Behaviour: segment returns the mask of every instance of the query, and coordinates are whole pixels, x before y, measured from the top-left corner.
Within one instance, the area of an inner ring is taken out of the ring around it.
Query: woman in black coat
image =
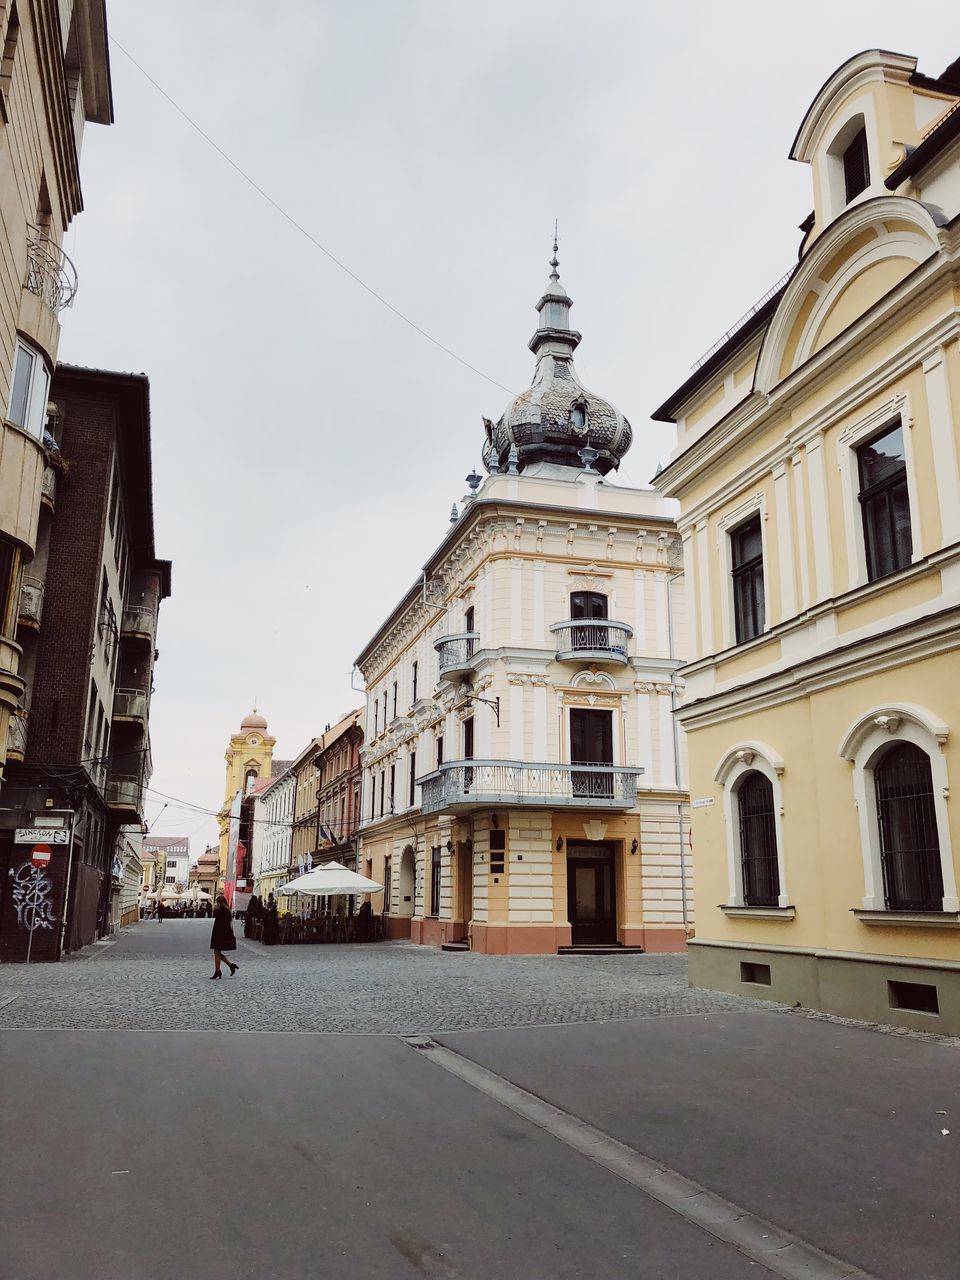
[[[236,950],[236,943],[231,922],[231,912],[223,894],[217,896],[210,946],[214,953],[215,971],[210,980],[222,978],[221,965],[225,964],[230,968],[231,978],[239,967],[222,953]]]

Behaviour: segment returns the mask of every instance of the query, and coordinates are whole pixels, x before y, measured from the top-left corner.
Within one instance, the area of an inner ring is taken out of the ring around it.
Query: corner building
[[[688,580],[704,606],[696,621],[681,718],[689,742],[698,930],[690,955],[691,982],[730,991],[758,993],[829,1012],[954,1033],[960,1032],[960,928],[956,852],[960,847],[956,789],[960,781],[960,473],[957,462],[960,397],[960,65],[934,77],[919,73],[913,58],[873,49],[848,60],[820,88],[801,124],[790,157],[810,167],[815,209],[804,222],[798,264],[655,414],[678,425],[678,451],[657,483],[679,501]]]
[[[613,486],[608,480],[633,440],[630,425],[616,408],[581,385],[572,360],[581,336],[569,328],[570,299],[560,283],[555,253],[549,284],[537,307],[541,321],[529,345],[537,360],[532,386],[513,401],[496,424],[485,420],[484,460],[489,477],[469,476],[471,491],[423,573],[357,658],[368,691],[364,726],[361,855],[366,872],[384,883],[386,935],[492,953],[544,953],[571,946],[682,950],[691,925],[685,768],[671,712],[679,691],[674,674],[685,651],[684,596],[676,527],[657,493]]]

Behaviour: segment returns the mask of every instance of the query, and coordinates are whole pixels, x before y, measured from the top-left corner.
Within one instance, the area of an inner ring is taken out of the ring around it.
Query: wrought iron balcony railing
[[[149,696],[147,691],[143,689],[136,689],[120,688],[115,692],[113,714],[114,719],[136,720],[144,724],[147,719],[149,703]]]
[[[478,632],[473,631],[441,637],[433,644],[439,659],[439,673],[441,677],[472,672],[474,668],[473,658],[479,636]]]
[[[152,609],[142,606],[126,606],[123,612],[121,623],[121,635],[125,637],[132,637],[152,643],[155,637],[156,623],[155,613]]]
[[[20,623],[35,628],[39,628],[42,616],[44,593],[44,584],[42,580],[26,575],[22,578],[18,611],[18,619]]]
[[[626,624],[606,619],[574,619],[552,625],[550,629],[556,636],[557,661],[588,660],[624,665],[628,662],[627,643],[633,633],[632,628]]]
[[[561,764],[504,760],[463,760],[445,763],[437,770],[416,780],[421,788],[421,809],[424,814],[489,805],[628,809],[637,803],[637,780],[644,772],[642,768],[607,764]]]
[[[27,269],[24,287],[37,296],[56,314],[71,305],[77,290],[78,282],[76,270],[70,259],[56,243],[43,234],[38,227],[30,227],[29,232]]]

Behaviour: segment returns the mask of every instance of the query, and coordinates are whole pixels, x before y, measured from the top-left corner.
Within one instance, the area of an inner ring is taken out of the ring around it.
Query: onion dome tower
[[[555,235],[548,287],[536,306],[540,318],[538,328],[528,344],[537,361],[531,387],[514,399],[495,425],[485,418],[487,437],[483,453],[484,465],[489,472],[523,472],[531,476],[571,478],[570,470],[606,473],[616,469],[633,441],[630,423],[611,403],[582,386],[574,366],[573,355],[582,335],[569,327],[569,314],[572,302],[558,278],[558,244]]]

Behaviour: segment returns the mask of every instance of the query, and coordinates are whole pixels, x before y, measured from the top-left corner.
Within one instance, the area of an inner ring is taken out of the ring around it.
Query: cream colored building
[[[269,734],[267,720],[255,708],[241,720],[239,731],[231,736],[224,758],[226,765],[224,801],[218,816],[220,832],[219,851],[221,888],[228,865],[228,853],[230,826],[230,812],[238,793],[246,794],[257,780],[271,777],[273,752],[277,740]]]
[[[5,760],[10,723],[25,688],[20,668],[21,651],[15,639],[21,580],[27,609],[34,608],[43,584],[30,577],[30,564],[35,552],[42,494],[51,497],[57,481],[45,443],[50,383],[56,361],[62,310],[70,305],[77,288],[76,273],[61,247],[66,227],[83,207],[79,177],[79,152],[85,121],[111,124],[113,117],[105,12],[102,0],[61,0],[56,4],[0,2],[0,392],[0,652],[0,771]]]
[[[960,392],[960,66],[934,78],[917,72],[915,59],[872,49],[847,61],[821,87],[800,125],[790,156],[809,166],[814,204],[795,269],[700,364],[655,416],[678,424],[678,451],[657,484],[678,500],[688,582],[702,607],[694,622],[681,721],[689,741],[698,934],[689,958],[692,983],[913,1027],[960,1032],[960,928],[956,851],[960,846],[956,793],[960,780],[960,472],[957,465]]]
[[[570,300],[560,283],[554,258],[551,280],[537,307],[541,321],[530,345],[537,359],[533,385],[513,401],[496,425],[488,421],[484,457],[490,478],[467,477],[472,491],[418,580],[356,660],[366,681],[361,832],[361,865],[387,888],[384,903],[388,936],[499,953],[555,952],[566,946],[632,946],[655,950],[682,950],[691,924],[684,764],[670,711],[679,691],[674,674],[685,652],[684,597],[676,526],[657,493],[617,487],[607,479],[631,443],[631,426],[611,404],[582,387],[571,359],[581,336],[569,328]]]
[[[288,767],[271,781],[255,799],[254,807],[252,867],[255,892],[265,901],[271,893],[277,893],[278,887],[290,877],[292,837],[296,791],[296,776],[292,768]]]

